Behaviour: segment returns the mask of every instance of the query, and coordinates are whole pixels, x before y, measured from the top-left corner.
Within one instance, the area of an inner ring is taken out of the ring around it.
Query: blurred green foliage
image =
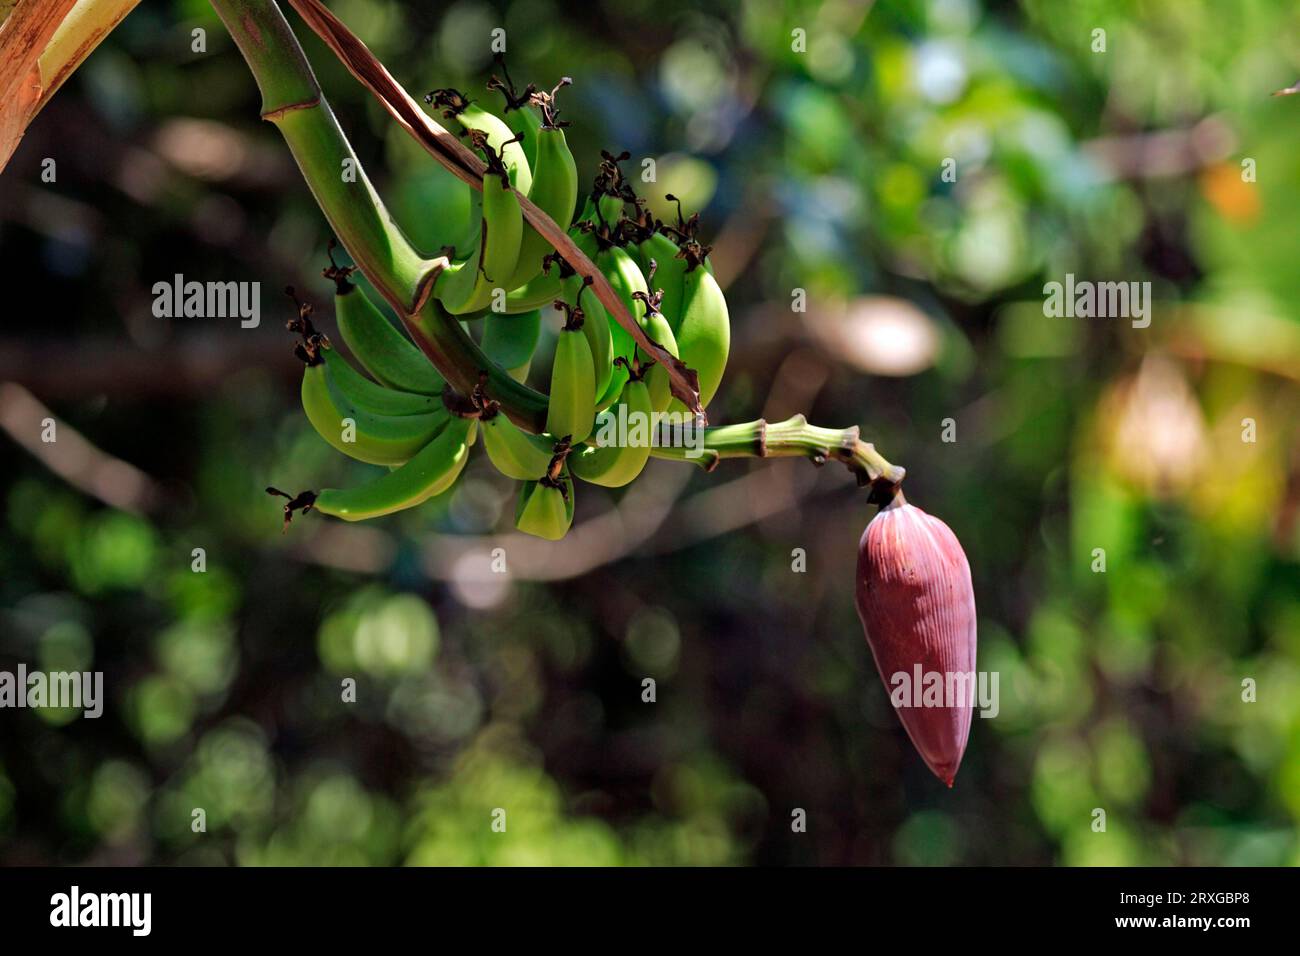
[[[516,82],[576,79],[560,100],[584,179],[603,148],[656,158],[657,181],[636,183],[661,218],[675,216],[668,192],[700,211],[727,277],[736,343],[714,422],[806,411],[819,424],[853,424],[909,472],[908,497],[952,524],[970,556],[981,617],[979,669],[1000,673],[1000,714],[976,723],[954,791],[930,778],[892,715],[851,605],[854,546],[870,512],[842,473],[791,478],[802,497],[730,528],[691,497],[747,473],[746,464],[690,477],[679,506],[649,543],[564,581],[476,581],[440,547],[510,527],[512,489],[477,459],[451,493],[345,537],[313,514],[278,535],[279,507],[262,489],[320,487],[368,474],[321,443],[300,414],[279,287],[307,289],[329,330],[324,223],[273,129],[260,123],[253,81],[204,0],[174,0],[139,7],[40,116],[0,182],[0,258],[58,309],[7,311],[2,353],[48,344],[81,361],[16,371],[71,429],[153,478],[166,504],[139,513],[113,508],[63,481],[12,440],[0,440],[0,665],[104,671],[107,703],[99,721],[58,710],[0,711],[0,863],[385,864],[1295,864],[1300,862],[1300,393],[1300,289],[1292,238],[1300,194],[1300,97],[1269,97],[1300,74],[1297,9],[1283,0],[1087,2],[606,0],[578,9],[542,0],[330,3],[414,94],[452,84],[490,101],[488,32],[504,25]],[[303,39],[316,71],[372,178],[417,243],[467,211],[465,191],[401,134],[312,37]],[[255,332],[156,319],[149,312],[151,283],[174,275],[262,281],[264,322]],[[1153,283],[1155,322],[1045,319],[1040,287],[1065,275]],[[251,359],[213,384],[182,370],[177,348],[217,357],[237,347]],[[155,357],[148,376],[127,365],[111,386],[85,386],[75,370],[120,360],[123,350]],[[632,496],[582,488],[578,523]],[[910,336],[925,344],[901,378],[881,366]],[[908,304],[890,333],[880,339],[881,301]],[[57,186],[38,181],[44,156],[59,160]],[[667,464],[637,483],[674,488]],[[808,291],[809,314],[790,312],[791,289]],[[808,573],[791,573],[791,549],[807,550]],[[207,30],[207,53],[190,52],[193,28]],[[804,385],[776,387],[801,367]]]

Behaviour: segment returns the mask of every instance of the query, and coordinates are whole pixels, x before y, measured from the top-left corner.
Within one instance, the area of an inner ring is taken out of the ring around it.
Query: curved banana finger
[[[494,467],[505,476],[520,480],[537,480],[547,474],[558,454],[562,458],[567,455],[569,444],[558,441],[551,435],[534,435],[520,429],[504,415],[498,413],[481,421],[481,429],[485,450]]]
[[[672,239],[660,232],[656,231],[637,246],[642,271],[649,275],[653,262],[655,271],[653,281],[649,283],[654,291],[662,292],[660,309],[675,335],[680,326],[682,296],[686,263]]]
[[[498,154],[507,172],[510,185],[527,196],[532,186],[532,172],[523,146],[519,141],[517,133],[504,121],[453,88],[445,88],[432,91],[424,96],[426,103],[441,109],[444,117],[457,122],[469,134],[480,133],[492,151]]]
[[[433,293],[450,313],[460,315],[480,310],[492,303],[497,289],[503,298],[509,289],[505,284],[517,265],[523,231],[523,218],[517,195],[510,185],[499,155],[492,150],[481,133],[474,131],[470,136],[487,157],[488,167],[483,180],[483,217],[479,242],[467,256],[458,259],[440,272],[434,284]]]
[[[652,294],[633,293],[643,309],[637,319],[648,336],[659,344],[674,357],[679,357],[678,347],[674,334],[665,317],[658,309],[663,292],[657,291]],[[660,363],[655,362],[638,347],[637,352],[638,365],[642,367],[649,366],[645,377],[653,411],[658,414],[667,410],[672,399],[670,381],[667,369]],[[653,281],[656,261],[652,260],[649,281]]]
[[[336,282],[334,302],[336,322],[343,340],[359,363],[381,384],[401,391],[433,396],[439,396],[446,382],[418,347],[393,325],[358,286],[349,280],[354,268],[339,266],[332,261],[333,240],[331,240],[331,265],[322,274]]]
[[[561,301],[555,304],[567,313],[567,320],[558,338],[552,367],[551,386],[548,405],[547,432],[560,438],[567,438],[572,445],[585,440],[592,431],[595,413],[595,373],[590,346],[582,330],[583,314],[581,308]]]
[[[480,346],[485,354],[503,368],[517,381],[522,382],[526,380],[533,355],[540,338],[541,321],[539,309],[516,315],[488,312],[485,317],[483,333]]]
[[[404,391],[377,384],[359,373],[336,349],[321,349],[320,353],[334,383],[348,402],[366,411],[376,414],[397,416],[435,412],[443,407],[440,399],[435,396]]]
[[[578,188],[577,168],[555,109],[554,97],[559,88],[570,82],[566,76],[551,94],[533,94],[542,111],[542,120],[535,132],[536,152],[532,185],[527,197],[555,221],[561,230],[568,230],[574,214]],[[544,257],[551,252],[551,244],[530,225],[526,225],[515,270],[505,288],[514,289],[533,279],[541,272]],[[531,115],[531,108],[523,108]]]
[[[643,310],[636,297],[636,293],[646,294],[649,289],[639,267],[623,247],[614,245],[595,253],[594,260],[596,265],[604,275],[630,314],[640,322]],[[630,333],[616,322],[608,322],[611,338],[611,355],[615,358],[621,357],[630,362],[633,357],[635,344]],[[628,379],[626,368],[619,367],[614,369],[606,386],[598,400],[598,406],[604,408],[613,403],[621,392]]]
[[[485,137],[489,146],[500,154],[511,184],[526,194],[531,187],[531,167],[525,151],[518,142],[511,142],[516,136],[510,125],[454,89],[447,88],[432,91],[425,96],[425,102],[441,109],[444,117],[459,124],[466,134],[479,133]],[[465,235],[456,247],[462,259],[479,246],[483,218],[483,196],[479,190],[471,189],[469,218]]]
[[[554,479],[548,478],[526,482],[520,489],[516,503],[515,527],[520,531],[549,540],[561,540],[567,533],[572,523],[574,511],[574,483],[565,470]]]
[[[374,464],[391,465],[404,463],[436,436],[448,422],[449,413],[444,408],[424,413],[400,415],[383,415],[363,410],[348,401],[331,377],[328,366],[321,362],[305,367],[301,390],[301,402],[310,422],[321,437],[338,450],[358,460]]]
[[[591,284],[575,273],[562,280],[563,301],[576,303],[582,311],[582,330],[590,347],[595,375],[595,393],[598,397],[603,394],[614,371],[613,360],[613,342],[610,329],[611,323],[607,312],[596,296]]]
[[[516,314],[540,308],[548,305],[561,294],[560,280],[554,276],[541,274],[507,294],[504,314]]]
[[[541,118],[532,106],[533,96],[537,91],[534,84],[528,84],[521,93],[517,93],[507,70],[503,54],[498,52],[493,58],[502,71],[504,80],[493,74],[486,87],[501,93],[505,101],[502,116],[503,120],[513,133],[521,140],[530,168],[535,171],[537,167],[537,131],[541,125]]]
[[[470,419],[453,417],[444,430],[400,467],[359,486],[347,489],[324,489],[315,497],[314,506],[319,511],[350,521],[364,520],[414,507],[449,489],[463,469],[469,454],[469,436],[476,423]]]
[[[706,407],[716,392],[721,382],[729,355],[730,337],[729,313],[725,297],[712,273],[704,266],[707,250],[696,243],[688,243],[684,248],[687,254],[687,270],[684,277],[680,322],[677,333],[678,356],[698,373],[701,406]],[[686,413],[685,406],[675,398],[669,409]]]
[[[616,404],[598,416],[595,432],[591,440],[598,444],[586,446],[569,456],[568,464],[572,475],[587,482],[613,488],[625,486],[639,476],[649,459],[652,445],[652,411],[650,394],[644,381],[631,379]]]

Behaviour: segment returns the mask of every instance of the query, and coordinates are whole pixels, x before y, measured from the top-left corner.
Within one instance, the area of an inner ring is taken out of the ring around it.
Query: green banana
[[[590,196],[594,203],[592,217],[596,224],[607,237],[619,236],[623,231],[625,207],[630,203],[640,206],[640,202],[621,169],[620,163],[630,158],[630,152],[624,151],[617,156],[601,149],[601,160]]]
[[[562,294],[561,278],[554,269],[545,270],[545,256],[543,256],[543,272],[507,294],[505,312],[511,315],[548,305]],[[588,257],[593,259],[596,251],[596,242],[589,229],[583,229],[583,223],[589,223],[595,211],[592,201],[588,199],[582,213],[568,230],[569,236]]]
[[[336,349],[328,348],[319,351],[335,385],[346,400],[360,409],[377,414],[398,416],[439,411],[443,406],[440,399],[434,396],[398,390],[380,385],[364,377]]]
[[[531,173],[531,184],[527,189],[515,184],[536,205],[545,212],[563,229],[567,229],[572,218],[577,194],[577,168],[562,129],[557,119],[555,96],[559,89],[572,82],[566,76],[549,94],[540,92],[530,83],[521,94],[517,94],[505,66],[503,55],[498,54],[496,59],[505,77],[504,81],[493,75],[487,87],[501,92],[505,101],[504,122],[521,144]],[[536,277],[541,270],[543,257],[551,251],[551,245],[531,225],[526,225],[515,272],[503,286],[508,290],[517,289]],[[447,91],[437,91],[430,96],[440,95],[447,102]],[[543,304],[548,300],[542,297],[535,305]],[[508,306],[506,311],[516,311]]]
[[[655,273],[652,281],[647,280],[654,290],[662,291],[660,309],[675,334],[680,327],[682,294],[686,264],[685,259],[679,256],[679,249],[672,239],[656,230],[648,238],[637,244],[636,249],[638,263],[648,277],[654,262]]]
[[[618,196],[605,194],[597,200],[596,207],[598,221],[612,228],[617,226],[622,217],[625,206],[625,200]]]
[[[614,370],[609,316],[605,309],[596,296],[591,284],[574,273],[562,280],[563,298],[565,302],[577,302],[582,311],[583,317],[582,329],[591,350],[595,377],[595,395],[602,395]]]
[[[479,239],[466,257],[459,258],[441,271],[434,283],[433,294],[450,313],[460,315],[480,310],[492,303],[494,290],[500,288],[503,296],[508,289],[505,284],[517,264],[523,232],[523,221],[518,196],[511,187],[500,158],[487,144],[481,133],[474,131],[471,136],[488,158],[488,169],[484,176],[482,194],[482,226]]]
[[[567,144],[564,131],[559,126],[543,125],[538,131],[537,161],[531,189],[527,197],[553,219],[561,230],[568,230],[575,208],[578,185],[576,164]],[[543,257],[552,251],[551,243],[531,226],[527,225],[524,232],[514,273],[505,285],[506,289],[514,289],[530,281],[541,273]],[[546,107],[548,121],[553,119],[552,110]]]
[[[350,521],[364,520],[414,507],[450,488],[463,469],[469,454],[469,439],[476,423],[471,419],[452,416],[443,430],[400,467],[359,486],[347,489],[324,489],[316,496],[313,506],[319,511]]]
[[[481,421],[483,442],[489,459],[499,472],[508,477],[521,480],[536,480],[546,475],[556,455],[567,452],[568,445],[559,443],[550,435],[534,435],[524,431],[510,421],[506,415],[499,413]]]
[[[520,490],[516,503],[515,525],[518,530],[548,540],[559,540],[564,537],[571,526],[574,512],[574,488],[572,480],[564,468],[556,479],[547,478],[526,482]]]
[[[469,252],[460,256],[435,281],[434,293],[453,314],[463,314],[485,308],[491,301],[494,288],[510,289],[509,281],[518,263],[519,245],[523,232],[522,215],[518,208],[518,197],[509,187],[526,196],[531,191],[533,179],[526,153],[514,131],[502,120],[453,89],[439,89],[426,94],[425,101],[442,109],[444,116],[457,122],[464,128],[475,148],[484,153],[488,161],[489,171],[501,175],[500,189],[489,188],[489,179],[485,174],[482,193],[477,196],[479,216],[471,222],[472,231],[461,245]]]
[[[537,178],[539,147],[538,133],[542,126],[542,119],[538,112],[530,105],[531,93],[514,107],[508,103],[502,119],[520,141],[530,168],[534,175],[534,186]]]
[[[582,310],[574,305],[558,301],[556,306],[565,310],[568,318],[558,338],[553,363],[548,407],[547,432],[560,438],[567,438],[572,445],[585,440],[592,431],[595,413],[595,372],[591,350],[586,337],[581,331]]]
[[[521,314],[513,315],[488,311],[485,317],[482,339],[480,345],[485,354],[503,368],[517,381],[522,382],[526,380],[534,352],[540,338],[541,319],[539,310],[535,309]]]
[[[532,187],[532,172],[523,145],[518,141],[517,134],[507,123],[454,89],[446,88],[432,91],[425,96],[425,102],[442,109],[444,117],[457,121],[472,139],[474,133],[481,134],[492,151],[498,154],[507,172],[510,185],[526,196]]]
[[[646,389],[650,394],[650,409],[656,412],[668,411],[674,400],[672,394],[672,382],[668,376],[668,369],[661,363],[657,362],[645,371]],[[677,343],[672,341],[672,333],[668,332],[667,337],[655,339],[672,355],[677,355]],[[637,355],[642,355],[641,349],[637,349]],[[681,411],[685,411],[684,405]]]
[[[444,117],[458,123],[467,134],[476,132],[484,135],[492,149],[500,153],[512,184],[524,192],[531,186],[531,168],[521,144],[517,143],[507,148],[514,135],[509,125],[456,90],[448,88],[432,91],[425,96],[425,102],[441,108]],[[453,246],[458,250],[473,250],[480,241],[483,218],[483,196],[480,191],[471,188],[469,216],[464,237]]]
[[[421,351],[383,315],[360,288],[347,280],[345,272],[341,275],[328,269],[326,274],[335,279],[338,286],[334,300],[336,321],[343,340],[357,360],[382,385],[402,391],[435,396],[440,394],[446,382]]]
[[[574,220],[573,224],[576,231],[584,222],[593,228],[597,225],[596,221],[596,207],[595,202],[589,194],[585,199],[581,210]],[[570,234],[576,241],[577,237],[575,230],[571,230]],[[589,229],[581,229],[585,233]]]
[[[381,465],[401,464],[408,460],[434,437],[448,422],[449,414],[445,408],[423,413],[398,415],[377,414],[360,408],[347,399],[333,380],[328,366],[322,362],[305,367],[301,390],[301,400],[308,419],[321,437],[338,450],[358,460]]]
[[[679,357],[678,345],[672,330],[666,318],[659,309],[662,292],[657,291],[652,294],[634,293],[635,298],[643,305],[643,313],[638,320],[648,336],[663,347],[674,357]],[[638,347],[637,351],[638,361],[642,367],[650,365],[645,377],[653,411],[661,414],[668,408],[672,399],[671,384],[667,369],[662,363],[655,361]],[[654,281],[653,269],[649,281]]]
[[[680,358],[698,373],[701,407],[707,407],[721,382],[728,358],[730,342],[729,314],[724,294],[712,274],[704,265],[707,250],[695,243],[687,243],[687,267],[684,277],[680,320],[676,338]],[[669,410],[687,413],[685,406],[675,398]]]
[[[621,437],[626,440],[624,444],[613,443],[596,446],[590,444],[568,457],[568,465],[573,475],[587,482],[613,488],[624,486],[637,478],[649,460],[653,436],[651,432],[653,421],[650,393],[644,380],[632,379],[626,385],[617,404],[598,416],[595,433],[596,438],[608,437],[612,430],[615,442]],[[637,429],[643,429],[644,441],[630,441]],[[627,431],[619,437],[620,425]]]
[[[492,176],[490,171],[484,177],[482,253],[478,266],[479,275],[476,284],[480,291],[474,298],[474,304],[461,309],[459,314],[483,308],[493,301],[493,289],[500,288],[502,298],[511,287],[509,280],[518,262],[523,234],[524,223],[518,196],[502,176]]]
[[[503,53],[497,52],[493,59],[501,69],[504,80],[493,74],[486,85],[488,89],[500,92],[504,98],[503,120],[515,135],[520,138],[531,169],[536,169],[536,158],[537,154],[536,133],[542,122],[541,118],[531,106],[537,90],[534,84],[528,84],[521,93],[516,93],[515,85],[509,75]]]
[[[556,275],[539,274],[521,286],[507,293],[504,314],[516,314],[540,308],[550,304],[561,294],[561,283]]]
[[[648,294],[647,282],[639,267],[624,248],[616,245],[600,251],[584,249],[607,279],[631,316],[642,324],[642,308],[634,293]],[[615,358],[622,357],[629,362],[632,358],[635,346],[631,334],[611,317],[608,323],[612,341],[610,354]],[[628,373],[625,367],[616,367],[597,402],[598,408],[606,408],[617,399],[628,379]],[[594,248],[595,238],[590,241]]]

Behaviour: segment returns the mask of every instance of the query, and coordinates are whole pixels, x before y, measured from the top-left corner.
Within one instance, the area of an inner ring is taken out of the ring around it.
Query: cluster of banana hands
[[[302,304],[288,328],[302,336],[295,352],[305,365],[300,397],[308,419],[322,438],[349,457],[391,469],[360,486],[289,495],[271,487],[267,492],[285,497],[285,525],[295,512],[314,509],[353,522],[412,508],[449,489],[460,475],[480,432],[488,457],[501,474],[521,482],[514,521],[518,530],[554,541],[564,537],[573,521],[575,478],[607,487],[625,486],[640,474],[651,455],[651,441],[600,443],[593,435],[648,435],[656,413],[690,413],[671,393],[667,370],[644,353],[626,330],[610,317],[590,287],[523,218],[515,189],[547,213],[599,269],[648,336],[697,372],[702,408],[712,398],[722,379],[730,344],[728,306],[707,258],[710,249],[698,241],[698,213],[669,226],[651,216],[620,170],[621,157],[604,153],[590,194],[575,222],[579,175],[556,110],[555,94],[529,87],[517,96],[512,85],[493,78],[487,87],[502,92],[506,105],[501,118],[452,89],[435,90],[424,99],[456,124],[487,165],[482,192],[472,191],[470,225],[446,247],[451,264],[440,272],[431,291],[442,321],[481,322],[480,348],[518,382],[527,377],[540,336],[542,308],[554,307],[565,315],[551,370],[545,433],[531,434],[511,422],[486,390],[487,375],[469,396],[454,392],[418,347],[397,329],[349,277],[353,269],[332,263],[322,274],[335,281],[334,313],[341,340],[369,377],[352,365],[312,323],[310,306]],[[637,430],[600,427],[639,418],[648,425]]]

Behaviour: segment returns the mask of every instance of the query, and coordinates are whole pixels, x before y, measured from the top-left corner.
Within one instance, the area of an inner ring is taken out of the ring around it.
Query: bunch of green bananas
[[[540,93],[531,85],[519,96],[507,77],[488,84],[506,96],[503,118],[451,89],[434,90],[425,99],[456,124],[487,165],[482,192],[472,191],[470,219],[445,246],[450,263],[434,280],[430,305],[435,321],[461,322],[468,333],[478,323],[478,342],[485,357],[521,383],[528,376],[540,337],[542,308],[552,306],[564,315],[551,369],[545,434],[529,434],[505,416],[486,389],[487,374],[470,396],[453,391],[418,347],[350,279],[352,268],[332,262],[323,274],[335,282],[334,308],[340,337],[367,377],[312,326],[310,307],[302,304],[288,327],[302,336],[295,352],[305,364],[301,396],[308,419],[324,440],[348,456],[389,469],[361,486],[284,496],[286,525],[295,511],[317,510],[349,520],[361,520],[416,506],[454,485],[480,432],[492,466],[520,484],[514,523],[523,532],[554,540],[564,537],[573,521],[575,479],[612,488],[628,484],[640,474],[650,457],[655,415],[686,410],[671,394],[667,370],[653,361],[609,314],[583,278],[522,217],[518,196],[527,196],[561,226],[600,271],[649,337],[698,372],[702,405],[710,402],[722,379],[730,341],[728,309],[698,236],[698,215],[669,226],[651,217],[626,180],[619,165],[627,156],[604,153],[593,187],[576,222],[577,171],[555,108],[555,90]]]
[[[394,328],[358,287],[347,281],[345,270],[337,270],[336,314],[343,339],[377,381],[366,378],[332,347],[330,340],[312,327],[310,305],[299,304],[299,314],[288,326],[303,337],[295,351],[305,366],[301,390],[301,402],[313,427],[328,443],[356,460],[389,466],[390,470],[361,485],[347,489],[327,489],[290,496],[270,487],[267,491],[291,499],[285,509],[286,525],[295,510],[316,510],[355,522],[413,507],[450,488],[465,466],[478,422],[448,402],[441,378],[418,350]]]

